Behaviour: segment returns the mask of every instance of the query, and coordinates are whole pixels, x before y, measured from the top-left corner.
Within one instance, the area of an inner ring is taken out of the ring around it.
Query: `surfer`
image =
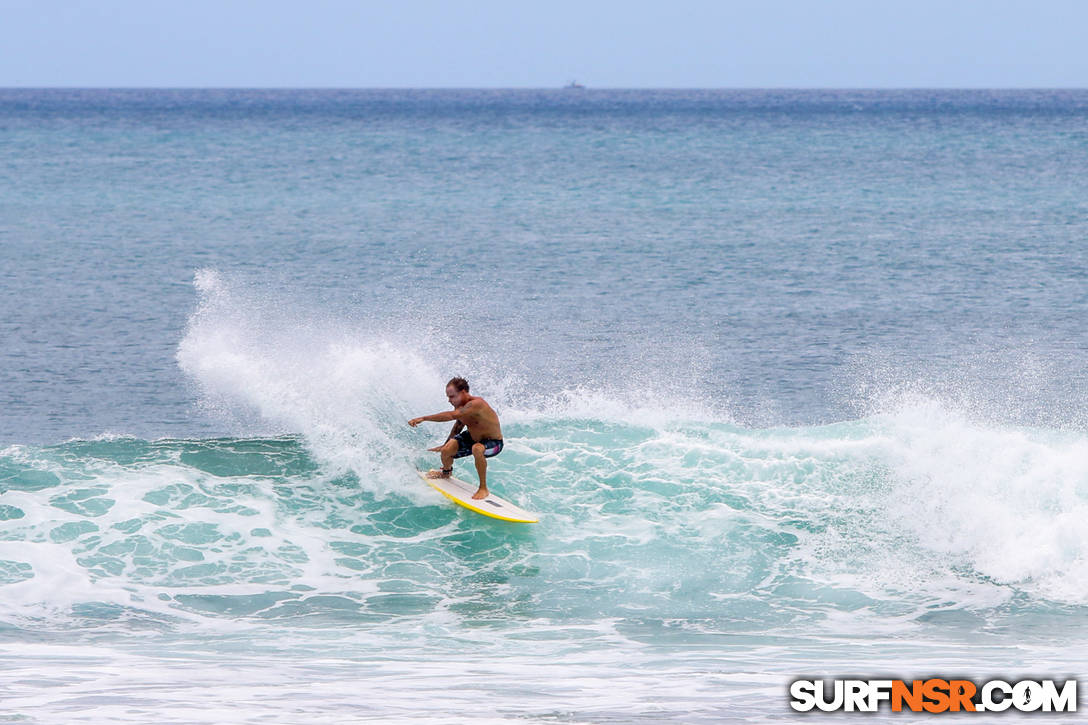
[[[454,377],[446,384],[446,396],[454,410],[410,419],[408,423],[412,428],[423,422],[455,422],[445,443],[427,450],[441,453],[442,471],[431,470],[427,475],[431,478],[449,478],[452,473],[454,459],[470,455],[474,458],[480,486],[471,498],[478,500],[485,498],[488,494],[486,479],[487,458],[498,455],[503,447],[502,433],[497,415],[484,399],[469,394],[469,384],[464,378]]]

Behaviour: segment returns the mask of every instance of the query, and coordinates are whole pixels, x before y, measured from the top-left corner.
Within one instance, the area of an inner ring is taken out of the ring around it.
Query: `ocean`
[[[698,723],[791,720],[789,684],[799,678],[1077,679],[1088,666],[1088,91],[160,90],[1,89],[0,103],[0,722],[227,723],[475,722]],[[413,470],[434,464],[448,424],[407,425],[407,419],[448,409],[443,384],[457,374],[499,412],[507,446],[488,466],[491,489],[542,516],[538,525],[503,524],[454,506],[421,483]],[[1008,713],[1002,719],[1070,722],[1076,714]],[[865,720],[915,720],[886,708]]]

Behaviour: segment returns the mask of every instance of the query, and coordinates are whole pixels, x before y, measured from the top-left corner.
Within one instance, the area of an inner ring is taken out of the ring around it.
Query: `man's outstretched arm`
[[[448,411],[419,417],[411,419],[408,423],[411,427],[415,427],[422,422],[447,422],[455,419],[454,411]]]
[[[421,422],[446,422],[456,420],[459,418],[468,410],[471,403],[462,407],[451,411],[447,411],[420,417],[414,418],[407,423],[414,428]]]

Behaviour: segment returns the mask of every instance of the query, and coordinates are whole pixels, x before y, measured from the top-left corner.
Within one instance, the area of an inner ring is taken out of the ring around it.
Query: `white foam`
[[[328,513],[321,509],[296,511],[281,505],[272,480],[239,475],[224,479],[179,463],[114,464],[104,460],[84,459],[76,471],[24,451],[22,455],[38,469],[57,472],[60,483],[37,491],[7,491],[0,495],[0,503],[20,508],[25,516],[0,523],[0,559],[30,566],[29,577],[0,587],[0,620],[11,623],[49,622],[51,626],[70,622],[78,604],[110,604],[200,624],[203,629],[246,629],[254,625],[235,617],[204,616],[176,603],[183,596],[250,596],[300,587],[314,592],[361,597],[378,590],[376,581],[357,581],[355,572],[338,564],[339,555],[330,548],[328,530],[319,524]],[[94,493],[78,500],[114,501],[104,512],[87,515],[59,508],[75,489]],[[176,538],[178,530],[192,525],[216,532],[215,541],[189,544]],[[194,563],[230,572],[230,582],[213,574],[211,580],[182,573]],[[95,528],[57,541],[53,534],[62,526],[80,522],[93,524]],[[165,503],[154,503],[153,495],[177,490]],[[115,574],[102,562],[103,556],[123,568]],[[359,538],[346,531],[339,531],[337,540]],[[251,533],[258,527],[268,532],[258,538]],[[131,548],[137,541],[144,550],[137,555]],[[178,547],[189,554],[177,558]],[[285,558],[283,551],[300,552]],[[228,493],[217,490],[226,484]]]
[[[1088,581],[1081,575],[1088,560],[1088,437],[1081,433],[1039,430],[982,424],[932,399],[913,399],[880,419],[888,431],[887,461],[899,483],[887,505],[902,531],[912,534],[922,545],[947,557],[950,561],[969,566],[991,579],[1061,602],[1088,603]]]
[[[77,646],[37,644],[0,645],[0,675],[5,679],[5,712],[50,724],[79,722],[156,723],[321,723],[386,722],[502,723],[519,718],[583,723],[681,720],[694,723],[777,722],[791,718],[785,692],[797,676],[856,672],[860,662],[871,676],[930,677],[936,662],[947,672],[970,672],[973,680],[1033,678],[1044,672],[1083,671],[1085,656],[1066,647],[966,647],[953,643],[925,641],[890,642],[863,638],[730,639],[719,632],[716,646],[637,647],[594,644],[580,647],[561,642],[509,640],[503,650],[478,652],[469,640],[456,649],[401,651],[395,640],[380,639],[361,651],[344,654],[338,649],[317,654],[262,647],[253,654],[209,642],[190,648],[144,643],[138,647],[89,643]],[[1035,722],[1067,722],[1069,715],[1036,713]],[[875,719],[893,721],[896,714],[884,711]]]

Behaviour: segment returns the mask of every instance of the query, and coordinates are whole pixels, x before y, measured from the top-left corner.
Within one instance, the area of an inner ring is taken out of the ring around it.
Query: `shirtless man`
[[[454,377],[446,385],[446,396],[455,410],[414,418],[407,423],[414,428],[421,422],[442,422],[455,421],[446,442],[442,445],[427,450],[441,453],[442,471],[431,470],[427,475],[431,478],[447,478],[451,476],[453,459],[473,455],[480,484],[472,499],[484,499],[489,493],[486,484],[486,458],[497,455],[503,448],[502,433],[497,415],[484,399],[469,394],[469,384],[464,378]]]

